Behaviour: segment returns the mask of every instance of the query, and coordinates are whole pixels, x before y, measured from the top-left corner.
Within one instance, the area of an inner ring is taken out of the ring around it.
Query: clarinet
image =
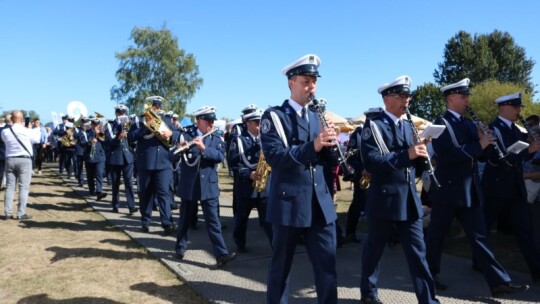
[[[355,174],[353,169],[348,165],[346,161],[347,159],[339,147],[338,141],[334,140],[333,143],[334,145],[330,148],[331,154],[332,159],[338,163],[339,163],[343,173],[343,180],[352,180]],[[316,99],[314,95],[310,95],[310,100],[313,109],[317,112],[320,123],[323,128],[328,128],[328,124],[325,117],[325,107],[323,103]]]
[[[470,106],[466,106],[466,110],[467,110],[476,126],[481,130],[484,135],[489,136],[489,132],[488,128],[484,125],[476,115]],[[492,145],[492,146],[498,156],[498,160],[501,161],[504,166],[508,167],[508,168],[513,166],[506,160],[506,159],[504,155],[498,145],[499,144],[496,140],[494,145]]]
[[[430,158],[429,155],[424,160],[424,164],[432,181],[436,188],[441,188],[441,186],[436,177],[434,173],[434,169]],[[417,129],[414,124],[411,114],[407,106],[406,108],[405,106],[404,111],[407,117],[407,119],[411,125],[412,130],[416,139],[416,142],[421,142],[421,139]]]
[[[532,130],[531,126],[529,125],[523,117],[524,116],[519,115],[518,118],[531,137],[533,141],[535,141],[540,140],[540,138],[538,138],[538,134]]]

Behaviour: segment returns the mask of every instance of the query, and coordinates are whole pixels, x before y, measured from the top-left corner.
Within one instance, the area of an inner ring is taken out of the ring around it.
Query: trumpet
[[[101,132],[100,124],[95,130],[96,136],[96,140],[98,140],[102,142],[105,140],[105,134],[102,130]],[[91,159],[93,159],[95,155],[96,151],[96,142],[92,142],[91,146],[90,155],[89,155]]]
[[[190,149],[194,144],[194,140],[193,140],[184,145],[185,146],[181,146],[174,150],[173,153],[175,155],[179,153],[183,153]],[[218,128],[215,128],[213,129],[207,133],[201,136],[201,139],[203,139],[208,136],[212,134],[218,130]]]

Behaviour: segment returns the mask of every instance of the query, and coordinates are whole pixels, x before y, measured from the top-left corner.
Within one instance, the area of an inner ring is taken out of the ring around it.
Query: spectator
[[[6,182],[6,189],[4,202],[5,206],[5,220],[12,218],[12,212],[16,181],[18,181],[19,187],[19,204],[18,208],[17,219],[24,220],[32,218],[32,216],[26,213],[26,207],[27,203],[32,170],[32,144],[39,143],[40,139],[40,129],[29,129],[24,127],[24,118],[22,112],[17,110],[12,112],[12,117],[13,127],[2,129],[1,137],[5,145],[5,160]]]

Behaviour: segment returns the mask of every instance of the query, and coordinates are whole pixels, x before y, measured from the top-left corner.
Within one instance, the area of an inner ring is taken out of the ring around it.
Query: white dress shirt
[[[34,144],[39,144],[41,137],[41,133],[39,128],[31,129],[25,127],[21,124],[15,123],[17,124],[13,124],[11,128],[21,142],[26,148],[28,152],[25,150],[17,140],[9,128],[4,129],[1,134],[1,137],[5,144],[5,157],[28,156],[32,156],[33,151],[32,146]]]

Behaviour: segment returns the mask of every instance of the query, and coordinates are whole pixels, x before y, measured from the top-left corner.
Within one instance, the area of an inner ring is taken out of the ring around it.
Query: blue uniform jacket
[[[108,147],[109,153],[109,164],[114,165],[121,165],[132,164],[134,161],[134,156],[130,146],[128,142],[128,138],[126,137],[120,141],[116,136],[121,133],[123,129],[123,125],[116,120],[110,125],[111,129],[105,132],[106,136],[106,143]]]
[[[238,196],[244,198],[248,197],[255,198],[257,197],[258,192],[254,191],[253,182],[250,177],[252,172],[256,170],[260,154],[261,149],[260,145],[255,142],[249,133],[246,128],[240,136],[234,136],[230,142],[230,146],[229,150],[230,156],[230,160],[229,164],[234,171],[236,176],[239,180],[239,183],[235,184],[235,188],[234,190]],[[271,180],[267,180],[267,186],[264,191],[259,194],[263,198],[268,196],[268,185]],[[242,157],[239,147],[239,140],[242,144],[244,157]]]
[[[137,142],[136,157],[136,165],[139,170],[158,170],[173,169],[169,153],[169,149],[145,127],[142,121],[137,122],[139,123],[132,124],[128,133],[128,138],[129,142]],[[165,122],[173,134],[170,140],[173,143],[177,141],[180,133],[172,124],[170,120],[161,116],[162,121]]]
[[[473,203],[482,203],[483,201],[480,185],[478,166],[477,159],[483,158],[484,152],[480,144],[476,125],[471,121],[465,118],[462,123],[457,119],[455,115],[447,111],[442,116],[437,118],[434,123],[440,125],[445,125],[444,120],[449,123],[457,141],[457,147],[453,142],[448,128],[437,138],[432,140],[432,144],[435,154],[434,160],[436,160],[435,176],[442,187],[438,189],[432,186],[430,190],[430,197],[433,202],[438,203],[443,203],[457,207],[461,207],[472,206]],[[478,196],[478,201],[475,200],[474,191]]]
[[[219,190],[217,170],[217,165],[223,161],[225,157],[224,153],[225,149],[225,145],[223,141],[219,136],[213,134],[202,139],[206,149],[202,153],[198,147],[194,145],[182,155],[181,169],[177,187],[177,194],[183,200],[193,201],[204,200],[219,197]],[[185,130],[182,135],[184,141],[191,141],[197,136],[196,127],[192,127]],[[197,193],[197,183],[199,184],[200,193]]]
[[[269,191],[266,220],[272,224],[296,227],[310,227],[312,223],[313,210],[312,205],[314,193],[324,216],[324,220],[328,224],[336,220],[336,216],[331,195],[324,178],[323,165],[329,163],[328,150],[324,149],[319,153],[315,152],[313,141],[320,132],[320,123],[317,114],[310,109],[308,113],[309,123],[304,122],[286,100],[282,106],[274,107],[266,110],[261,121],[261,139],[263,151],[266,159],[272,168],[272,178],[269,185]],[[285,146],[271,117],[270,112],[276,113],[284,131],[289,147]]]
[[[106,159],[104,146],[104,142],[99,140],[95,144],[95,151],[93,159],[90,156],[92,146],[91,142],[96,136],[95,131],[91,130],[86,131],[87,137],[81,136],[80,141],[81,146],[85,148],[84,159],[86,162],[93,163],[105,162]]]
[[[488,152],[488,161],[485,165],[482,180],[483,189],[487,195],[499,198],[510,199],[515,198],[515,194],[521,192],[522,203],[526,203],[527,196],[523,176],[523,160],[528,160],[531,156],[526,148],[518,154],[510,154],[504,158],[512,165],[510,168],[501,164],[494,149]],[[506,154],[505,148],[509,147],[518,140],[527,142],[527,135],[521,132],[515,125],[514,129],[510,129],[503,121],[498,118],[490,124],[490,128],[496,127],[500,132],[503,141],[502,145],[498,138],[499,146],[503,150],[502,153]]]
[[[80,141],[81,137],[84,137],[85,131],[81,128],[76,128],[74,132],[73,136],[76,140],[75,149],[75,155],[80,156],[84,156],[85,149],[86,148],[82,146]]]
[[[416,192],[415,175],[415,160],[409,160],[408,147],[412,146],[413,142],[411,125],[405,122],[403,134],[386,113],[382,112],[367,121],[362,132],[361,153],[366,170],[371,173],[371,183],[366,196],[366,210],[368,215],[374,218],[398,221],[404,221],[424,216],[423,215],[420,199]],[[375,123],[380,131],[381,136],[389,151],[388,155],[384,155],[375,141],[369,122]],[[411,193],[414,200],[414,206],[408,206],[408,197]],[[414,211],[414,214],[408,214],[408,210]]]

